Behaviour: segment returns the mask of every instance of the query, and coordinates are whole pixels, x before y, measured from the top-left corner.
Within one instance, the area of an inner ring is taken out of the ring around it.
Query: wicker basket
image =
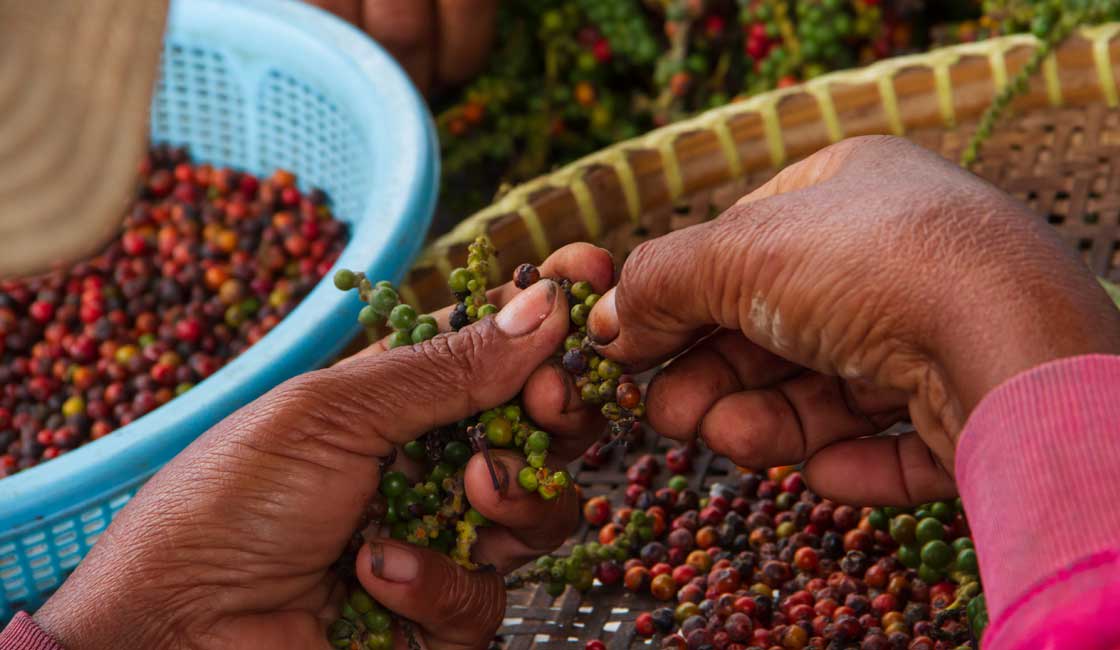
[[[720,108],[599,152],[513,190],[431,245],[408,276],[402,292],[411,303],[429,310],[450,302],[445,279],[452,268],[463,263],[468,243],[479,233],[488,233],[501,253],[494,280],[504,280],[518,263],[543,260],[552,250],[576,240],[598,241],[613,251],[619,261],[641,240],[706,220],[770,177],[780,167],[847,136],[888,133],[903,135],[955,161],[995,93],[1022,67],[1038,44],[1032,36],[1012,36],[880,62],[867,68],[827,75],[798,87],[779,90]],[[1048,217],[1097,274],[1118,281],[1120,273],[1120,23],[1081,30],[1046,60],[1041,72],[986,143],[974,170]],[[513,592],[501,635],[510,649],[570,647],[601,636],[613,650],[636,644],[632,620],[652,607],[653,602],[623,591],[600,592],[582,600],[573,589],[554,599],[540,587]],[[626,458],[617,458],[607,468],[591,471],[572,468],[586,493],[619,496],[625,481]],[[705,453],[699,457],[697,484],[720,481],[734,467]],[[664,444],[650,434],[641,451],[656,450]],[[586,537],[586,527],[574,539]]]

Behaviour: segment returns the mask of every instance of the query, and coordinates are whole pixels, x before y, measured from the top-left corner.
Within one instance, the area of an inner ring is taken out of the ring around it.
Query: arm
[[[985,636],[986,650],[1026,650],[1030,648],[1116,648],[1120,643],[1120,510],[1115,507],[1115,483],[1120,460],[1120,356],[1091,355],[1046,364],[1014,378],[988,395],[973,413],[961,437],[956,458],[957,479],[979,554],[991,624]]]

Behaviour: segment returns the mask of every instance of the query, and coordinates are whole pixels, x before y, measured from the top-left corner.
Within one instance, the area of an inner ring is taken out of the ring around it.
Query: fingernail
[[[613,341],[619,335],[619,328],[616,304],[615,300],[616,290],[610,290],[597,302],[591,311],[587,325],[589,338],[597,345],[606,345]]]
[[[495,324],[502,331],[512,337],[523,336],[537,329],[553,311],[558,293],[558,285],[550,279],[543,279],[522,292],[501,310],[495,318]]]
[[[560,410],[561,414],[567,414],[572,411],[577,409],[582,405],[582,401],[579,401],[577,407],[573,409],[572,405],[573,397],[577,392],[574,381],[571,374],[558,364],[552,363],[550,367],[557,376],[563,387],[564,395]]]
[[[387,581],[397,583],[407,583],[416,579],[419,571],[419,562],[417,557],[410,551],[398,546],[379,543],[370,543],[371,572],[374,576]]]
[[[499,456],[493,456],[494,468],[498,478],[499,488],[496,492],[503,497],[508,494],[508,490],[511,483],[511,474],[506,464],[507,460]]]

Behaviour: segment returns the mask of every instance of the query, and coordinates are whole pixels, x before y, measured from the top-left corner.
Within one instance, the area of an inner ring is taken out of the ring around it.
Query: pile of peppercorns
[[[420,468],[412,478],[392,469],[395,454],[383,460],[379,491],[368,508],[364,522],[336,567],[350,585],[350,594],[338,618],[328,629],[328,639],[336,648],[387,650],[393,644],[392,620],[361,587],[351,573],[355,554],[361,545],[363,532],[372,526],[386,529],[391,537],[448,554],[464,568],[476,569],[470,555],[479,528],[490,523],[467,501],[464,483],[465,467],[473,453],[483,452],[496,490],[501,486],[488,453],[492,449],[507,449],[522,452],[528,465],[518,472],[517,481],[522,488],[545,499],[555,499],[572,484],[568,472],[548,467],[549,434],[532,423],[517,399],[430,432],[403,446],[402,452]],[[560,351],[564,366],[574,375],[586,401],[600,406],[609,423],[603,444],[626,442],[637,429],[643,410],[640,388],[612,362],[595,356],[586,335],[586,317],[599,297],[588,282],[554,278],[569,300],[571,331]],[[371,282],[363,273],[340,269],[333,278],[338,289],[355,290],[364,304],[357,318],[373,337],[389,328],[387,347],[421,344],[438,333],[438,321],[433,315],[418,315],[388,282]],[[457,301],[449,315],[449,328],[455,331],[498,312],[498,307],[488,302],[487,291],[494,248],[484,235],[470,244],[466,265],[451,271],[447,282]],[[526,263],[514,270],[514,286],[523,290],[541,280],[541,271]],[[593,579],[590,569],[582,565],[567,574],[575,585],[590,586]],[[639,516],[626,532],[634,539],[649,538],[653,530],[641,525]],[[397,621],[409,635],[411,629],[405,621]]]
[[[301,193],[292,174],[281,170],[265,179],[232,170],[192,164],[184,150],[158,146],[142,162],[137,199],[128,212],[118,237],[100,254],[79,264],[30,279],[0,282],[0,478],[56,457],[87,442],[104,436],[191,389],[257,341],[286,316],[329,269],[345,243],[345,225],[333,219],[324,194],[319,189]]]
[[[549,593],[560,594],[567,585],[583,590],[621,585],[626,589],[666,604],[636,617],[635,628],[639,636],[659,638],[661,647],[682,650],[781,650],[858,648],[862,650],[944,650],[975,647],[986,623],[975,553],[959,501],[930,503],[913,510],[860,508],[832,503],[811,493],[794,467],[774,468],[765,476],[747,471],[730,476],[730,484],[713,484],[703,497],[684,474],[690,470],[694,447],[677,447],[667,452],[663,462],[674,475],[660,488],[654,487],[662,464],[652,455],[641,456],[628,468],[624,505],[614,508],[606,497],[593,497],[584,503],[584,519],[598,531],[596,540],[574,546],[567,557],[542,557],[533,567],[507,580],[511,588],[533,582],[546,582]]]
[[[444,174],[441,206],[453,215],[471,212],[488,204],[501,184],[522,182],[618,141],[713,107],[761,92],[811,79],[824,73],[940,45],[1029,31],[1046,41],[1068,16],[1081,23],[1120,19],[1120,6],[1107,0],[753,0],[514,0],[500,4],[498,23],[499,40],[484,75],[441,103],[437,116]],[[1089,15],[1083,9],[1095,3],[1103,10]]]

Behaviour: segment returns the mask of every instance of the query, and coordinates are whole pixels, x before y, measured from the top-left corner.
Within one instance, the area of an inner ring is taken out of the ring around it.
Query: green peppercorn
[[[974,549],[970,548],[962,548],[957,554],[955,560],[957,569],[965,573],[976,575],[978,572],[978,562],[977,555]]]
[[[518,484],[524,489],[529,492],[536,492],[539,487],[539,481],[535,470],[531,467],[523,467],[518,474]]]
[[[357,282],[357,275],[352,271],[348,269],[340,269],[335,274],[333,280],[335,287],[344,291],[348,291],[354,288]]]
[[[689,483],[688,478],[682,475],[675,475],[669,479],[667,486],[677,492],[681,492],[689,487]]]
[[[489,524],[489,521],[477,510],[472,507],[464,514],[464,520],[470,525],[478,527],[484,526]]]
[[[468,292],[468,284],[472,279],[472,274],[465,268],[460,267],[453,270],[450,274],[448,280],[448,285],[452,292],[459,294]]]
[[[538,469],[544,466],[546,458],[545,452],[532,452],[527,455],[527,461],[531,467]]]
[[[433,316],[429,314],[426,314],[418,316],[417,321],[417,325],[425,324],[429,324],[434,327],[438,330],[438,323],[437,319]]]
[[[418,461],[426,459],[427,455],[424,443],[418,440],[411,440],[403,446],[403,452],[410,459]]]
[[[599,400],[604,402],[611,401],[615,398],[617,387],[617,382],[611,378],[600,382],[597,389]]]
[[[944,577],[944,572],[922,562],[918,568],[918,577],[925,582],[929,584],[933,584],[941,581]]]
[[[423,498],[415,489],[406,489],[401,495],[397,497],[397,505],[398,515],[403,519],[416,518],[416,512],[424,510]]]
[[[490,445],[497,447],[509,447],[513,440],[513,430],[509,421],[501,417],[495,417],[486,424],[485,428],[487,439]]]
[[[502,410],[502,416],[511,422],[516,422],[520,420],[522,415],[521,407],[515,404],[506,405]]]
[[[430,493],[422,496],[421,503],[422,508],[425,514],[432,515],[439,511],[442,505],[442,501],[438,495],[434,493]]]
[[[465,465],[470,458],[472,453],[470,447],[464,442],[454,440],[447,443],[443,451],[443,459],[452,465],[458,467]]]
[[[581,348],[583,342],[583,337],[580,335],[574,334],[569,336],[565,339],[564,346],[564,351]]]
[[[389,315],[388,320],[389,324],[396,330],[406,332],[411,332],[417,321],[417,315],[415,309],[407,304],[399,304],[392,309]]]
[[[590,312],[590,308],[581,303],[574,306],[570,309],[570,318],[572,322],[578,326],[582,326],[586,324],[588,316]]]
[[[429,476],[430,481],[437,485],[442,485],[443,481],[455,474],[456,468],[457,466],[449,462],[440,462],[433,467]]]
[[[391,650],[393,646],[393,637],[391,631],[388,630],[369,634],[366,641],[366,646],[368,650]]]
[[[418,344],[435,337],[438,333],[437,327],[429,323],[418,323],[412,330],[410,336],[411,342],[414,344]]]
[[[963,550],[974,548],[973,541],[968,537],[960,537],[952,541],[952,547],[954,551],[958,553]]]
[[[891,519],[889,531],[893,540],[900,544],[909,544],[915,542],[916,536],[917,520],[912,516],[908,514],[901,514]]]
[[[412,345],[412,338],[408,332],[398,330],[389,335],[387,339],[387,347],[390,349],[394,349],[400,347]]]
[[[930,508],[931,515],[945,524],[951,523],[956,514],[953,508],[949,503],[943,502],[935,502]]]
[[[600,403],[601,399],[598,392],[598,384],[590,382],[582,386],[581,391],[581,397],[583,401],[594,404]]]
[[[612,380],[618,379],[622,374],[622,367],[617,363],[608,359],[604,359],[598,364],[597,371],[603,379]]]
[[[390,616],[385,610],[378,608],[367,613],[363,618],[363,620],[367,627],[375,633],[389,630],[392,621]]]
[[[875,530],[886,530],[889,528],[890,522],[882,509],[874,508],[868,516],[868,522]]]
[[[944,535],[944,526],[940,521],[932,517],[927,517],[920,520],[917,525],[915,535],[919,544],[924,544],[930,541],[943,539]]]
[[[920,553],[921,557],[922,563],[930,566],[935,569],[941,570],[946,568],[952,561],[954,557],[950,546],[942,540],[932,540],[923,545]]]
[[[357,630],[349,621],[344,618],[339,618],[331,623],[328,629],[328,639],[333,646],[339,648],[349,648],[351,645],[351,639]]]
[[[618,420],[621,416],[621,407],[615,402],[607,402],[602,405],[601,412],[603,416],[612,421]]]
[[[390,287],[383,286],[376,289],[371,295],[369,303],[375,313],[382,317],[387,317],[399,303],[399,297],[395,290]]]
[[[593,293],[593,288],[589,282],[585,281],[579,281],[572,284],[570,290],[572,297],[579,302],[583,302],[587,297]]]
[[[364,614],[374,610],[375,604],[373,600],[362,588],[352,590],[348,599],[349,604],[357,614]]]
[[[393,287],[392,283],[386,280],[382,280],[371,286],[375,289],[387,288],[392,289]]]
[[[526,447],[527,451],[532,452],[544,452],[548,450],[550,441],[547,433],[538,429],[532,433],[527,440]]]
[[[583,304],[587,306],[589,309],[594,307],[601,298],[602,296],[599,294],[595,294],[591,294],[584,300]]]
[[[478,318],[481,319],[498,313],[498,307],[492,304],[486,304],[479,307],[478,312]]]
[[[915,569],[921,564],[920,548],[915,544],[902,544],[898,550],[898,558],[901,563],[908,568]]]
[[[398,497],[403,494],[408,487],[408,480],[401,472],[395,471],[389,471],[384,474],[380,483],[380,490],[383,495],[390,498]]]

